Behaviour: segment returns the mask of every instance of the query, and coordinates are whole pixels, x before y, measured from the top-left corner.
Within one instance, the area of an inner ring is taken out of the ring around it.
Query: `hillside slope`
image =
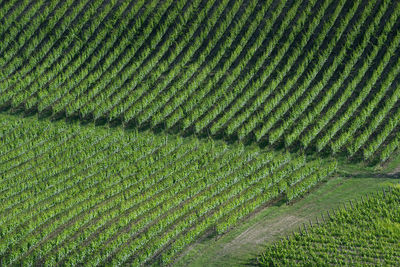
[[[283,202],[276,202],[254,213],[227,233],[221,236],[209,236],[199,239],[186,250],[182,254],[174,264],[174,266],[182,266],[199,267],[208,266],[212,267],[225,266],[235,266],[239,267],[257,265],[259,256],[266,251],[266,247],[281,242],[280,240],[299,231],[299,226],[303,229],[305,223],[309,229],[310,220],[314,226],[317,225],[317,220],[322,223],[321,212],[326,216],[328,210],[333,217],[332,209],[343,208],[343,203],[350,207],[349,201],[356,202],[366,198],[367,193],[370,196],[385,189],[387,191],[388,187],[399,183],[399,179],[387,178],[377,178],[372,175],[363,177],[341,177],[337,174],[312,190],[312,192],[306,195],[299,200],[289,205]]]
[[[377,195],[363,198],[363,202],[347,203],[334,213],[326,214],[319,219],[323,226],[316,225],[305,228],[284,240],[268,247],[260,259],[260,266],[288,266],[321,265],[348,266],[371,265],[398,266],[400,262],[400,187],[397,185]]]
[[[241,145],[228,146],[222,142],[206,141],[146,132],[128,131],[90,125],[82,126],[76,123],[56,122],[0,114],[0,257],[2,265],[41,265],[52,266],[59,264],[67,266],[81,264],[86,266],[128,264],[139,265],[157,260],[164,264],[171,262],[183,249],[207,232],[221,235],[242,218],[283,195],[298,196],[334,171],[336,162],[322,164],[321,160],[307,163],[305,157],[300,155],[294,157],[287,153],[277,153]]]
[[[286,203],[299,198],[334,172],[338,161],[344,165],[369,168],[379,162],[385,162],[400,150],[400,2],[387,0],[129,0],[0,0],[0,265],[121,265],[170,264],[185,249],[203,236],[219,236],[250,215],[273,203]]]
[[[37,111],[45,115],[78,117],[86,120],[109,121],[135,127],[169,129],[175,132],[205,134],[233,139],[237,138],[295,149],[302,148],[333,153],[342,152],[357,158],[386,160],[400,144],[399,128],[400,8],[398,1],[334,0],[251,1],[237,0],[122,1],[114,0],[23,1],[7,0],[0,3],[0,107]]]

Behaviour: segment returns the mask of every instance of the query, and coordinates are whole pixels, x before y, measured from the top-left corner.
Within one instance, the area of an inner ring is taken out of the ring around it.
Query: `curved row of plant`
[[[398,131],[399,127],[399,77],[400,7],[397,1],[383,0],[376,3],[364,0],[282,1],[187,0],[167,1],[68,0],[26,1],[8,1],[0,6],[0,106],[27,109],[55,115],[77,116],[94,120],[119,121],[127,125],[158,127],[183,131],[253,140],[271,145],[283,145],[289,148],[311,149],[333,153],[343,152],[350,157],[386,161],[399,145]]]

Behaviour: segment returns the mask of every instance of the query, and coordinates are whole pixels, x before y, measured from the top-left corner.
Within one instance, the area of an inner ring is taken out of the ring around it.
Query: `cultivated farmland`
[[[155,127],[183,132],[249,139],[270,144],[283,143],[285,147],[313,148],[320,151],[325,149],[334,153],[345,151],[350,157],[357,153],[367,160],[375,156],[384,161],[398,147],[399,137],[393,132],[398,128],[399,67],[400,63],[398,47],[400,43],[399,18],[400,8],[397,1],[326,1],[186,1],[72,1],[23,2],[2,4],[1,47],[0,106],[35,110],[42,113],[93,120],[114,121],[137,127]]]
[[[300,195],[306,190],[331,174],[336,169],[336,162],[323,164],[319,161],[306,163],[304,155],[293,158],[287,153],[277,153],[241,146],[230,147],[223,143],[147,133],[129,132],[59,122],[55,123],[2,115],[0,169],[2,177],[0,186],[1,198],[0,254],[3,264],[34,264],[40,262],[47,265],[59,263],[67,265],[83,264],[87,265],[128,263],[136,265],[150,261],[162,251],[162,263],[168,263],[183,249],[210,228],[221,235],[243,217],[282,194],[288,193],[289,200]]]
[[[319,216],[319,221],[305,225],[297,232],[276,244],[268,247],[264,254],[259,259],[260,265],[267,266],[327,265],[376,265],[397,266],[400,262],[400,233],[399,229],[400,211],[400,186],[369,196],[364,197],[361,201],[355,203],[351,202],[343,205],[339,210]]]
[[[0,0],[0,265],[90,266],[103,265],[160,265],[173,264],[198,241],[208,237],[219,238],[267,207],[301,202],[305,195],[324,186],[326,180],[332,177],[351,177],[399,178],[400,110],[400,2],[387,0],[372,1],[362,0],[139,0]]]

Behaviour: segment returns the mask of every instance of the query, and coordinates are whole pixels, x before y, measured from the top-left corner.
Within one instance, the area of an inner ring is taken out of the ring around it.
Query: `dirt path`
[[[270,240],[277,236],[281,236],[286,233],[288,228],[290,229],[302,222],[304,218],[288,214],[289,215],[282,216],[271,222],[266,227],[265,222],[260,222],[254,225],[242,233],[234,239],[229,243],[225,245],[222,251],[223,254],[228,254],[233,250],[239,249],[244,245],[264,245],[268,239]]]
[[[400,178],[400,165],[398,166],[390,172],[387,174],[392,175],[398,175]]]
[[[303,226],[304,223],[308,224],[311,219],[314,225],[317,216],[322,223],[321,213],[337,207],[350,200],[360,199],[365,193],[375,192],[391,183],[398,183],[397,179],[386,177],[376,177],[372,175],[372,177],[343,177],[330,179],[328,182],[307,196],[303,199],[296,202],[292,205],[275,205],[265,208],[249,218],[226,234],[219,237],[211,237],[193,244],[182,256],[176,263],[175,266],[189,266],[194,267],[211,266],[251,266],[256,258],[263,250],[266,244],[278,240],[294,231],[298,231],[299,226]],[[399,173],[400,166],[398,170],[393,170],[394,173]]]

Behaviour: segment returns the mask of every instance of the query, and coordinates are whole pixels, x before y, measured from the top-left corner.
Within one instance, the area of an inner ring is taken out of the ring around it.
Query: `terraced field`
[[[356,162],[364,166],[388,163],[400,149],[400,2],[387,0],[374,1],[358,0],[161,0],[0,0],[0,265],[90,265],[161,265],[173,263],[186,248],[205,235],[222,235],[256,211],[278,201],[289,202],[302,196],[342,167],[337,162],[349,164]]]

